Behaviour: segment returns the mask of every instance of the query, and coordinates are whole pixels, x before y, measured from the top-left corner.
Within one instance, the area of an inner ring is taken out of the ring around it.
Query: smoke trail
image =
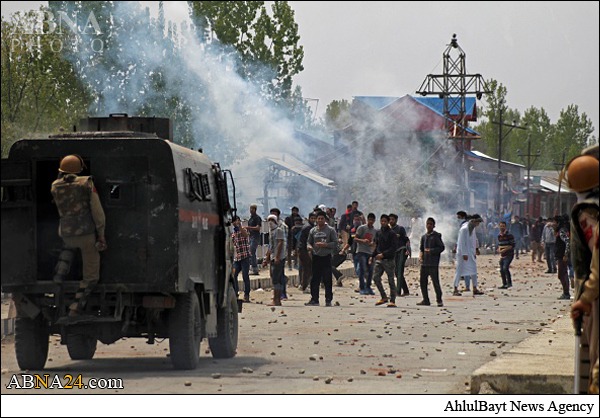
[[[142,10],[138,2],[114,2],[114,8],[110,10],[113,30],[106,36],[104,52],[98,56],[83,48],[70,57],[83,79],[97,95],[89,113],[99,116],[124,112],[132,115],[170,117],[175,124],[175,141],[194,148],[201,148],[214,161],[219,161],[223,167],[231,167],[237,182],[238,198],[245,206],[263,194],[262,185],[265,167],[257,162],[263,157],[295,150],[301,152],[293,139],[294,130],[289,118],[269,106],[255,85],[242,79],[236,71],[236,53],[217,43],[199,39],[187,23],[165,25],[160,16],[158,21],[150,18],[149,10]],[[180,7],[187,13],[187,2],[177,2]]]
[[[114,32],[107,35],[104,55],[98,58],[83,50],[72,58],[82,77],[98,94],[91,113],[98,115],[119,112],[141,115],[172,117],[176,127],[176,140],[194,148],[202,147],[210,158],[232,168],[236,181],[239,205],[243,213],[249,203],[263,195],[263,183],[267,170],[263,157],[291,153],[328,177],[337,180],[338,207],[353,200],[361,201],[361,210],[378,214],[393,212],[400,214],[401,224],[407,225],[411,216],[419,212],[424,220],[430,215],[437,219],[437,229],[446,235],[454,226],[455,208],[451,208],[447,196],[458,193],[459,188],[452,146],[441,132],[424,135],[420,132],[420,115],[409,107],[390,107],[382,112],[355,114],[351,131],[343,133],[335,151],[311,160],[304,149],[293,138],[293,127],[289,119],[268,105],[254,85],[244,80],[236,73],[236,54],[215,42],[209,43],[199,41],[189,26],[168,24],[166,37],[160,21],[151,20],[136,2],[114,2]],[[313,190],[298,183],[295,193],[302,213],[306,215],[309,209],[323,201]]]

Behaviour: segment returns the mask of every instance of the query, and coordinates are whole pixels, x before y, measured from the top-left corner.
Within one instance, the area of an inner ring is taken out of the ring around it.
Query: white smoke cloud
[[[430,216],[436,218],[438,230],[448,237],[455,226],[455,209],[465,209],[448,206],[447,200],[439,200],[440,191],[450,195],[458,189],[453,147],[443,135],[424,136],[415,134],[415,128],[419,126],[419,115],[405,108],[392,112],[386,117],[376,116],[368,123],[362,124],[355,118],[353,140],[331,153],[322,153],[317,160],[310,160],[294,138],[293,126],[289,119],[268,105],[254,85],[241,78],[236,71],[235,54],[215,42],[207,43],[199,41],[187,23],[166,26],[169,37],[142,24],[127,24],[135,17],[148,19],[137,2],[115,2],[116,19],[121,23],[121,31],[110,35],[105,54],[115,61],[113,66],[97,66],[88,52],[82,51],[75,59],[85,80],[94,85],[101,95],[92,110],[96,115],[105,116],[114,112],[122,112],[172,118],[175,126],[189,119],[190,132],[179,130],[179,134],[194,138],[193,148],[202,148],[211,159],[220,161],[223,167],[233,169],[239,206],[242,214],[246,213],[248,205],[263,196],[263,183],[267,166],[258,162],[267,155],[290,153],[330,178],[335,179],[338,186],[338,214],[343,213],[346,204],[353,200],[359,200],[362,212],[387,213],[393,212],[400,215],[400,223],[406,226],[416,210],[421,213],[423,221]],[[312,206],[325,202],[310,189],[294,191],[302,200],[296,203],[305,217]],[[169,105],[173,97],[186,104],[185,108]],[[390,120],[401,115],[404,124],[390,125]],[[187,8],[186,2],[178,2],[180,8]],[[119,47],[117,51],[110,51],[111,46]],[[335,201],[334,191],[330,200]],[[290,208],[281,208],[284,213]]]
[[[183,143],[194,148],[201,148],[214,161],[219,161],[224,168],[231,168],[237,183],[238,201],[249,204],[262,194],[263,175],[257,162],[264,156],[296,149],[293,138],[293,126],[288,118],[268,105],[255,85],[241,78],[236,71],[236,53],[214,41],[199,40],[196,33],[186,21],[166,24],[165,34],[155,29],[158,21],[154,20],[154,27],[148,25],[150,17],[137,2],[115,2],[114,17],[116,29],[107,35],[103,56],[110,64],[98,65],[102,56],[94,55],[91,50],[81,49],[72,58],[82,77],[99,94],[90,111],[94,116],[106,116],[111,113],[123,113],[171,118],[175,126],[176,142],[181,142],[184,136],[189,139]],[[170,3],[171,12],[181,16],[187,13],[187,2]],[[175,107],[171,101],[179,101]]]
[[[347,150],[331,161],[339,177],[340,193],[338,200],[343,206],[353,200],[359,200],[359,209],[365,214],[372,212],[378,217],[383,213],[395,213],[399,215],[399,225],[410,226],[412,216],[419,214],[423,225],[428,217],[436,219],[436,228],[450,244],[456,227],[456,211],[465,208],[458,205],[456,193],[467,191],[460,183],[460,160],[456,160],[456,152],[442,131],[424,133],[419,131],[422,114],[407,106],[392,107],[376,112],[368,112],[356,105],[356,112],[349,135],[344,133],[341,142],[347,146]]]

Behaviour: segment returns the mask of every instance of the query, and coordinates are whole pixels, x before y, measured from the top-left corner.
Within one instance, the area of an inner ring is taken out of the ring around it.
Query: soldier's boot
[[[267,305],[268,306],[282,306],[281,302],[281,298],[282,290],[280,289],[274,289],[273,297],[272,302]]]
[[[76,301],[69,306],[69,311],[68,316],[71,317],[75,317],[80,315],[83,311],[84,307],[82,306],[81,305],[79,301]]]
[[[76,293],[75,297],[75,301],[69,306],[69,312],[68,317],[74,317],[80,315],[84,312],[87,301],[88,296],[90,295],[92,290],[90,286],[86,288],[79,288]]]

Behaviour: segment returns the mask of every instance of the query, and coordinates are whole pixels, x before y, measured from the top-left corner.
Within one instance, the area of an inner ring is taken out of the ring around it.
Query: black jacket
[[[376,247],[373,253],[373,257],[379,254],[383,254],[384,259],[395,259],[395,253],[398,247],[398,239],[397,235],[391,228],[387,227],[378,231],[375,236]]]
[[[402,249],[406,250],[410,250],[410,241],[407,235],[406,231],[404,227],[397,224],[391,229],[396,233],[396,234],[398,238],[398,251],[402,250]]]
[[[530,239],[533,243],[534,242],[540,243],[542,239],[543,225],[537,221],[531,229],[530,235]]]
[[[426,233],[421,237],[420,246],[420,250],[423,254],[423,259],[422,266],[439,266],[440,255],[445,249],[441,234],[434,230],[431,234]],[[430,249],[429,254],[424,251],[426,248]]]
[[[303,226],[301,231],[300,233],[300,237],[297,243],[297,246],[298,250],[307,250],[307,242],[310,231],[314,226],[314,224],[313,224],[308,223],[308,224]]]

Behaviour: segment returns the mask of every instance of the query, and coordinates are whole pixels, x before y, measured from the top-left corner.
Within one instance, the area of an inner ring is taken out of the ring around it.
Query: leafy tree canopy
[[[67,129],[85,114],[89,101],[89,92],[79,80],[71,64],[62,58],[61,51],[65,46],[61,37],[57,34],[47,32],[41,35],[42,28],[35,28],[39,21],[39,11],[31,11],[27,13],[16,13],[6,19],[2,16],[1,29],[1,108],[2,155],[5,156],[11,144],[20,138],[40,135],[51,132],[55,132],[61,127]]]
[[[292,93],[292,78],[304,69],[302,63],[304,55],[303,47],[299,43],[298,26],[294,18],[294,12],[287,1],[273,1],[269,13],[263,1],[189,1],[190,11],[200,33],[209,38],[215,37],[221,44],[232,47],[239,55],[238,72],[246,79],[255,82],[272,102],[282,106],[289,106]]]
[[[502,159],[521,163],[526,165],[526,159],[518,154],[526,155],[528,147],[527,141],[530,140],[532,154],[540,149],[541,155],[533,164],[532,169],[537,170],[552,170],[556,168],[555,164],[561,162],[563,152],[565,152],[566,160],[580,153],[583,148],[598,142],[597,137],[593,135],[594,128],[591,121],[585,113],[580,113],[577,105],[571,104],[561,111],[558,120],[553,125],[544,108],[529,107],[522,115],[518,110],[509,108],[507,104],[508,93],[506,87],[496,80],[491,79],[487,82],[493,92],[485,97],[486,106],[482,112],[483,121],[473,128],[482,135],[481,141],[475,143],[474,147],[489,155],[498,158],[499,140],[501,136]],[[525,130],[512,128],[506,125],[514,125],[527,128]],[[501,132],[499,122],[503,123]]]

